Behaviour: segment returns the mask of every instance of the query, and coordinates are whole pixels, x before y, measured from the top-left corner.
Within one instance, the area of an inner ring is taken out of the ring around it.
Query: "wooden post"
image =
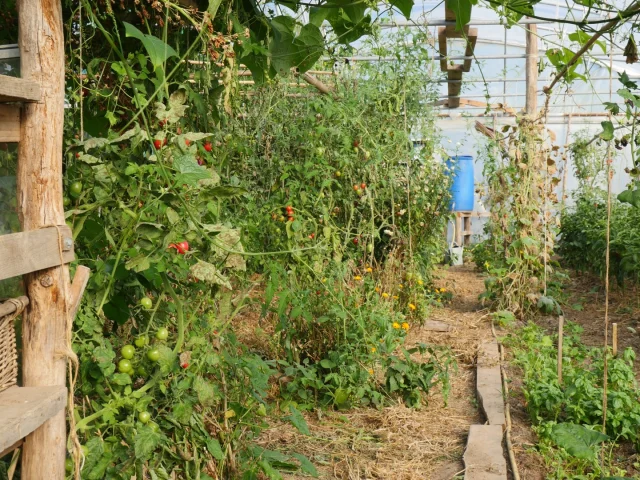
[[[464,246],[469,246],[471,243],[471,212],[466,212],[463,217],[463,240]]]
[[[538,70],[538,48],[537,25],[531,23],[526,30],[526,101],[525,112],[527,116],[534,116],[537,110]]]
[[[46,226],[65,225],[62,201],[63,197],[62,166],[63,137],[64,77],[65,65],[61,0],[18,0],[19,28],[19,43],[21,58],[21,73],[23,78],[37,82],[41,88],[41,102],[24,104],[21,117],[21,140],[18,151],[17,197],[23,231],[39,229]],[[66,358],[60,353],[66,350],[66,333],[65,294],[69,289],[69,272],[66,266],[45,269],[25,276],[25,285],[30,302],[23,324],[23,386],[66,385]],[[26,437],[23,449],[21,475],[25,480],[46,479],[58,480],[65,478],[66,418],[64,409]]]
[[[454,237],[454,241],[457,247],[462,246],[462,220],[460,212],[456,212],[455,220]]]
[[[563,379],[562,375],[563,353],[563,334],[564,318],[561,314],[559,317],[558,334],[558,341],[557,364],[557,371],[558,381],[559,385],[562,385]]]
[[[617,323],[612,323],[612,352],[614,357],[617,356],[618,346],[618,332]]]

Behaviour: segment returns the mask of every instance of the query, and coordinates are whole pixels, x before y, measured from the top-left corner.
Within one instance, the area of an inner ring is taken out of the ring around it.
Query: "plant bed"
[[[450,348],[457,361],[457,372],[451,371],[449,377],[450,389],[446,403],[441,387],[433,388],[421,408],[409,408],[400,401],[390,398],[382,408],[360,407],[348,409],[314,408],[302,412],[309,430],[307,436],[288,421],[282,419],[288,412],[289,402],[277,398],[281,385],[272,385],[273,404],[267,422],[270,426],[258,437],[257,444],[268,451],[279,452],[290,455],[294,452],[305,455],[316,467],[320,478],[358,479],[362,478],[433,479],[450,479],[463,471],[462,457],[470,425],[483,422],[475,397],[475,360],[478,343],[492,337],[487,317],[477,299],[482,289],[482,278],[471,268],[467,266],[440,271],[436,275],[435,284],[453,294],[451,302],[433,310],[428,319],[448,322],[456,328],[452,332],[438,332],[416,326],[405,336],[404,345],[407,349],[415,344],[424,343]],[[253,309],[246,309],[238,320],[240,341],[266,354],[273,354],[271,341],[275,327],[270,323],[260,322],[260,314]],[[284,478],[294,479],[305,478],[300,472],[283,473]]]

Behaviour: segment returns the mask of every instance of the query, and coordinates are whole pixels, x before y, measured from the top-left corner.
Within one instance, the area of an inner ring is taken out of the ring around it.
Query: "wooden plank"
[[[21,439],[9,447],[5,448],[4,450],[0,451],[0,459],[6,455],[12,452],[18,448],[23,444],[23,440]]]
[[[0,394],[0,451],[3,451],[31,433],[48,420],[65,408],[67,400],[67,390],[65,386],[47,386],[45,387],[11,387]]]
[[[0,142],[4,142],[11,143],[20,141],[20,109],[18,106],[10,105],[0,105]]]
[[[41,99],[40,87],[38,83],[33,81],[4,75],[0,75],[0,102],[37,102]]]
[[[58,228],[53,227],[0,236],[0,280],[38,271],[60,265],[60,252]],[[72,233],[68,225],[59,227],[62,235],[62,256],[63,264],[69,263],[74,260]]]
[[[85,289],[87,285],[91,272],[89,268],[85,266],[79,265],[76,269],[75,275],[71,284],[70,299],[71,304],[69,310],[71,320],[74,318],[77,312]]]

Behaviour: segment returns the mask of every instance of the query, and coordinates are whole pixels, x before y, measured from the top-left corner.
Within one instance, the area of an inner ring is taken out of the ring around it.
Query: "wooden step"
[[[40,87],[38,83],[30,80],[2,75],[0,75],[0,102],[18,102],[22,103],[27,102],[36,102],[40,101],[41,97]]]
[[[59,412],[65,408],[67,401],[67,388],[63,386],[21,387],[14,386],[0,393],[0,452],[4,452],[17,443]]]
[[[71,262],[75,259],[73,247],[73,236],[71,230],[66,224],[58,228],[51,227],[5,235],[0,235],[0,258],[5,259],[0,265],[0,280],[18,276]]]

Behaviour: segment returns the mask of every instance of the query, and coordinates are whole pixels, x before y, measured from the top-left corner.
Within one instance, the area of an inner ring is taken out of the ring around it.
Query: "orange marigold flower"
[[[401,327],[403,328],[401,329],[408,331],[409,329],[410,328],[408,323],[407,322],[403,322]]]
[[[417,307],[415,307],[417,306],[411,303],[408,304],[409,309],[413,311],[414,309],[415,311]]]

